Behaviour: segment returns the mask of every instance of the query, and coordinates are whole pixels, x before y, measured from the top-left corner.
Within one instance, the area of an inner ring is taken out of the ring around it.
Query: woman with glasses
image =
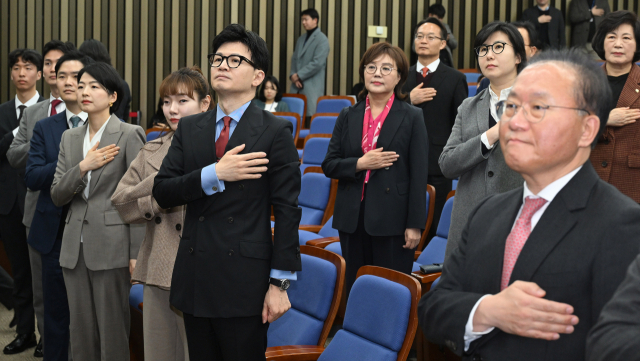
[[[258,107],[271,112],[290,112],[287,103],[281,101],[283,95],[276,77],[272,76],[266,76],[258,92],[258,97],[254,101]]]
[[[517,75],[526,65],[526,52],[522,36],[515,26],[502,22],[493,22],[484,26],[478,34],[474,43],[479,69],[490,82],[490,86],[473,97],[465,99],[460,107],[450,136],[439,159],[439,164],[444,175],[449,178],[459,178],[454,201],[445,259],[446,260],[458,246],[470,212],[482,199],[490,195],[507,191],[522,185],[523,179],[506,165],[498,140],[499,118],[497,111],[498,102],[506,99],[515,81]]]
[[[616,11],[606,16],[600,24],[593,38],[592,46],[594,50],[605,62],[602,69],[606,72],[613,95],[612,102],[614,109],[610,112],[606,128],[590,157],[594,167],[601,178],[615,187],[636,202],[640,203],[640,121],[640,67],[634,63],[640,60],[640,22],[635,14],[629,11]]]
[[[347,295],[354,282],[359,268],[366,265],[380,266],[406,273],[411,273],[414,254],[426,221],[426,191],[428,170],[428,138],[421,110],[406,103],[402,87],[407,79],[409,66],[403,51],[399,48],[382,41],[370,47],[365,53],[359,65],[359,74],[366,88],[359,94],[359,102],[348,108],[343,109],[337,120],[322,168],[327,177],[339,180],[333,220],[333,227],[339,231],[342,252],[346,262]]]

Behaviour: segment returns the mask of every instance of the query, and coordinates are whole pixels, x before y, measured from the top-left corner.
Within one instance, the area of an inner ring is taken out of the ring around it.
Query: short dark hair
[[[520,58],[520,62],[517,66],[517,72],[520,73],[527,63],[527,57],[523,39],[520,33],[514,25],[500,21],[494,21],[484,26],[477,34],[474,44],[474,48],[484,45],[484,44],[491,35],[497,32],[502,32],[506,34],[515,53]],[[478,56],[474,49],[476,55],[476,60],[479,66]]]
[[[316,9],[312,8],[309,8],[301,12],[300,17],[307,15],[311,17],[313,19],[319,20],[319,14]]]
[[[264,94],[264,88],[267,82],[271,82],[276,89],[276,92],[275,101],[278,102],[282,99],[283,93],[278,80],[275,76],[270,75],[270,76],[265,77],[260,87],[260,89],[258,95],[258,99],[264,102],[266,102],[266,98]]]
[[[247,46],[251,54],[251,60],[257,69],[261,70],[266,73],[269,67],[269,51],[266,42],[257,34],[251,31],[246,30],[241,24],[231,24],[226,27],[219,34],[214,37],[212,44],[213,53],[216,53],[220,46],[226,43],[239,42]]]
[[[511,23],[517,28],[521,28],[526,30],[529,36],[529,46],[534,46],[539,47],[538,40],[537,32],[534,25],[531,22],[527,21],[517,21]],[[527,45],[526,43],[525,46]]]
[[[10,70],[21,58],[23,62],[28,63],[35,65],[38,71],[42,71],[43,65],[43,58],[41,54],[35,50],[29,49],[19,48],[21,49],[16,49],[11,52],[8,57]]]
[[[434,17],[429,17],[429,18],[421,20],[416,26],[414,31],[414,35],[418,34],[417,33],[419,28],[423,25],[427,23],[431,23],[439,27],[440,29],[440,34],[441,40],[445,40],[446,41],[448,33],[448,32],[445,27],[441,21]]]
[[[101,84],[109,95],[117,92],[117,99],[109,109],[110,114],[113,114],[116,109],[118,109],[121,102],[124,96],[124,92],[122,86],[123,81],[116,70],[110,65],[103,62],[97,62],[97,61],[84,67],[78,74],[78,82],[86,72],[90,75],[100,84]]]
[[[598,134],[591,145],[593,149],[596,145],[598,140],[605,130],[609,114],[615,105],[611,103],[612,93],[605,73],[600,66],[580,50],[575,48],[570,49],[556,50],[547,50],[542,52],[531,59],[529,65],[551,62],[558,62],[574,70],[577,81],[573,88],[574,97],[578,108],[583,108],[598,116],[600,120],[600,125]]]
[[[95,39],[88,39],[83,42],[79,47],[79,51],[90,57],[97,62],[102,62],[111,65],[111,58],[107,49],[105,45],[101,42]]]
[[[74,49],[69,51],[62,56],[57,62],[55,68],[56,75],[57,75],[62,64],[67,61],[78,61],[82,63],[84,67],[94,62],[94,60],[79,51]]]
[[[363,83],[364,81],[364,70],[366,66],[380,56],[387,55],[396,62],[396,70],[400,76],[400,80],[394,89],[395,96],[400,100],[405,100],[408,95],[401,90],[406,81],[408,76],[409,63],[403,50],[396,46],[385,42],[377,42],[367,49],[362,58],[359,65],[359,75]],[[362,91],[358,95],[359,100],[364,100],[368,93],[368,91],[365,86]]]
[[[634,30],[634,35],[636,42],[636,50],[633,57],[632,62],[637,62],[640,58],[640,22],[637,17],[633,12],[625,10],[621,10],[619,11],[611,12],[603,18],[597,29],[592,41],[592,48],[602,60],[605,60],[604,42],[606,37],[610,32],[614,31],[623,24],[629,24]]]
[[[65,54],[71,50],[75,50],[75,46],[73,43],[69,42],[63,42],[59,40],[54,39],[46,43],[43,48],[43,57],[46,57],[47,53],[53,50],[58,50]]]
[[[428,14],[432,14],[440,18],[444,18],[446,13],[446,10],[443,5],[439,4],[434,4],[428,7]]]

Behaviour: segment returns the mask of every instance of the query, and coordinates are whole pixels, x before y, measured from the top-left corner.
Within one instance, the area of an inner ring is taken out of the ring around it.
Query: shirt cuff
[[[481,332],[473,332],[473,319],[476,311],[480,303],[484,298],[489,295],[485,295],[479,299],[471,310],[470,315],[467,322],[465,326],[464,343],[464,351],[467,352],[469,348],[470,343],[478,339],[482,336],[489,333],[494,330],[495,327],[492,327],[485,331]]]
[[[280,279],[287,279],[291,281],[296,281],[297,279],[297,273],[294,271],[285,271],[273,269],[271,269],[270,276],[271,278]]]
[[[215,167],[217,163],[212,164],[203,168],[201,172],[201,187],[205,194],[209,196],[215,193],[219,192],[223,192],[225,189],[224,181],[218,179]]]
[[[19,126],[12,131],[14,137],[15,137],[19,130]]]
[[[488,138],[486,134],[486,132],[484,132],[481,136],[481,140],[483,144],[484,144],[487,149],[491,149],[494,147],[495,143],[493,144],[489,144]]]

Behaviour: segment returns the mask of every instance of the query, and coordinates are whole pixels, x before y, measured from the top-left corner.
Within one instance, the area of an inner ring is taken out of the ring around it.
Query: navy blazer
[[[28,244],[41,253],[46,254],[50,252],[55,242],[59,227],[62,208],[54,205],[51,198],[50,190],[55,174],[62,134],[68,129],[66,111],[41,120],[35,124],[31,141],[25,176],[25,181],[28,188],[35,191],[39,190],[40,194],[36,206],[36,211],[33,218],[32,226],[27,239]]]

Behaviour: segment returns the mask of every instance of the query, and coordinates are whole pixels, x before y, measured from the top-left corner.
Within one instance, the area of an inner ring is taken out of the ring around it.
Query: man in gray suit
[[[318,98],[325,94],[326,63],[328,55],[330,49],[327,37],[318,28],[319,14],[315,9],[311,8],[301,12],[302,24],[307,33],[303,35],[297,40],[291,63],[290,79],[292,82],[290,89],[290,93],[298,93],[306,95],[307,99],[307,107],[306,115],[310,118],[315,112]]]
[[[604,17],[611,12],[608,0],[579,0],[570,2],[568,13],[569,22],[572,24],[571,39],[571,46],[581,48],[594,59],[601,60],[591,47],[591,42],[597,28]]]
[[[50,98],[26,108],[20,121],[18,131],[13,140],[7,153],[7,158],[11,166],[24,172],[30,147],[30,141],[36,122],[64,111],[66,107],[60,96],[56,83],[55,67],[59,58],[75,47],[71,42],[64,43],[58,40],[52,40],[44,45],[43,52],[44,56],[43,75],[45,81],[50,87]],[[40,253],[28,244],[33,293],[33,301],[39,334],[42,335],[34,353],[35,357],[43,357],[43,331],[44,315],[42,277],[42,266]],[[33,191],[27,188],[25,203],[25,209],[22,222],[26,227],[26,232],[28,236],[40,191]]]

